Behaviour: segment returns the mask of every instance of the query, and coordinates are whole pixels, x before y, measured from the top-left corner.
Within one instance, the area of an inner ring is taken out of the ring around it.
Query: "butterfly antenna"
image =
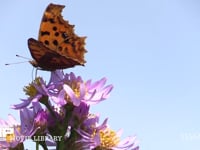
[[[17,54],[16,57],[18,57],[29,60],[30,62],[31,59]]]
[[[7,63],[4,65],[11,65],[16,64],[27,63],[29,61],[22,61],[24,62],[19,62],[11,63]]]
[[[26,63],[32,60],[30,59],[29,58],[18,55],[15,56],[18,57],[28,60],[29,61],[24,61],[12,63],[7,63],[4,65],[10,65],[17,64]]]

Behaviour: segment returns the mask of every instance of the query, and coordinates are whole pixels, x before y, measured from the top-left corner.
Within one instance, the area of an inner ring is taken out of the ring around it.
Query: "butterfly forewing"
[[[40,26],[39,35],[38,39],[44,43],[45,45],[51,49],[54,49],[55,51],[59,51],[59,45],[65,41],[67,37],[72,37],[73,35],[74,29],[73,31],[73,26],[71,25],[66,21],[64,21],[62,16],[61,15],[62,9],[65,7],[62,5],[56,5],[50,4],[47,8],[43,16]]]

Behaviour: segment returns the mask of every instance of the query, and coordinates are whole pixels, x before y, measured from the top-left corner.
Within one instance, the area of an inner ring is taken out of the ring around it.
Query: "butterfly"
[[[65,6],[63,5],[59,5],[50,3],[47,7],[44,13],[40,26],[38,40],[31,38],[28,39],[28,47],[32,56],[34,60],[30,61],[30,62],[33,66],[42,70],[51,71],[53,71],[57,69],[64,69],[73,67],[77,65],[81,65],[84,66],[85,62],[84,58],[84,54],[87,52],[84,47],[85,45],[85,41],[86,37],[81,37],[77,36],[74,32],[74,25],[69,24],[68,20],[64,20],[61,14],[62,10]]]

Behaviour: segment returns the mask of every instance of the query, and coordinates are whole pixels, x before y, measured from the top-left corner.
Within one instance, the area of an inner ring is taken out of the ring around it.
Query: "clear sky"
[[[7,66],[3,64],[13,62],[24,61],[23,59],[14,57],[17,54],[31,58],[27,45],[27,39],[31,37],[37,38],[41,18],[46,7],[51,2],[66,5],[62,15],[72,24],[75,24],[75,32],[80,36],[87,36],[86,45],[88,52],[86,56],[87,63],[85,67],[76,67],[72,69],[65,70],[65,72],[69,72],[73,71],[76,75],[81,75],[85,80],[90,79],[97,80],[105,76],[108,80],[108,83],[114,85],[114,89],[111,93],[110,98],[98,105],[94,106],[90,111],[101,113],[101,120],[109,116],[109,125],[115,130],[122,128],[124,129],[123,137],[130,135],[136,135],[140,141],[141,150],[200,150],[200,32],[200,2],[196,0],[110,0],[56,0],[52,1],[46,0],[8,0],[0,2],[0,49],[1,53],[0,66],[0,80],[1,102],[0,117],[6,119],[8,113],[12,113],[19,119],[17,112],[9,109],[9,105],[19,103],[19,98],[25,98],[22,88],[32,80],[32,67],[29,63]],[[38,74],[44,77],[48,81],[49,73],[40,70]]]

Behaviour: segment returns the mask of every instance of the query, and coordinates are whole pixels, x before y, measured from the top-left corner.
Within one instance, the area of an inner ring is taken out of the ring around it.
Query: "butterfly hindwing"
[[[29,39],[28,40],[28,44],[31,54],[34,59],[34,61],[31,61],[31,63],[32,65],[40,68],[43,70],[54,71],[52,70],[68,68],[73,67],[76,65],[78,65],[80,64],[76,61],[70,58],[65,57],[57,53],[46,47],[43,43],[36,40],[32,38],[31,38]]]

